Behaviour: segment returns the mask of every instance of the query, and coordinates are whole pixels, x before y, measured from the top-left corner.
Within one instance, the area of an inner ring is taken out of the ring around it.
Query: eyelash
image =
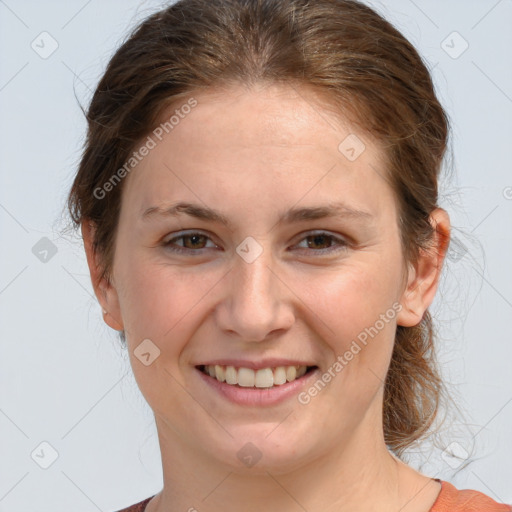
[[[166,249],[178,254],[183,254],[202,253],[202,251],[209,248],[190,249],[177,246],[173,246],[173,242],[185,238],[192,237],[195,235],[205,236],[208,240],[212,239],[204,233],[193,231],[194,232],[185,233],[171,239],[162,242],[162,244]],[[343,251],[347,249],[349,245],[346,241],[327,232],[320,231],[318,232],[309,233],[300,240],[301,242],[306,239],[312,237],[322,236],[337,242],[338,247],[332,247],[316,250],[311,248],[310,250],[320,254],[333,253]],[[302,250],[308,251],[307,248]]]

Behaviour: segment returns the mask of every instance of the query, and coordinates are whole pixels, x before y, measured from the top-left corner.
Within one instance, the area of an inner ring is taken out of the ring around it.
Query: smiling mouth
[[[237,387],[252,388],[270,388],[282,385],[299,379],[317,368],[316,366],[281,366],[270,368],[265,368],[254,370],[250,368],[219,365],[200,365],[195,368],[218,381]]]

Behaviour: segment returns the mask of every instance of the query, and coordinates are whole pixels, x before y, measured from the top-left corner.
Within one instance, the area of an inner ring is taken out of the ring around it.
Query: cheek
[[[306,399],[322,394],[323,398],[318,404],[335,414],[341,414],[344,418],[351,417],[353,422],[361,417],[361,412],[367,409],[384,383],[392,352],[394,341],[396,318],[399,305],[395,302],[394,285],[390,274],[378,276],[376,272],[360,267],[324,276],[311,278],[311,282],[304,281],[304,294],[308,289],[306,301],[314,313],[310,317],[313,331],[321,336],[326,349],[328,365],[318,379],[328,383],[330,391],[323,394],[324,383],[316,382],[306,391]]]
[[[210,293],[214,292],[215,287],[226,271],[214,270],[185,269],[179,266],[152,262],[138,261],[134,258],[131,262],[118,266],[119,271],[117,275],[123,285],[119,294],[121,311],[127,337],[134,346],[145,338],[149,338],[161,348],[163,356],[172,347],[171,352],[175,353],[183,348],[187,340],[187,326],[191,327],[191,323],[199,311],[202,315]]]
[[[372,326],[379,319],[379,315],[384,313],[391,308],[395,295],[394,285],[390,275],[381,273],[372,265],[354,265],[321,273],[313,273],[296,280],[301,283],[298,294],[310,308],[316,320],[315,325],[324,324],[324,332],[328,333],[324,338],[338,340],[335,347],[342,349],[345,343],[359,334],[364,328]]]
[[[185,271],[176,266],[137,263],[118,267],[119,282],[123,283],[119,299],[134,376],[143,395],[154,411],[159,411],[165,416],[171,410],[180,410],[180,416],[184,422],[190,408],[188,393],[183,392],[184,383],[179,368],[180,359],[186,351],[187,344],[193,335],[205,313],[208,302],[209,293],[215,292],[215,286],[226,272],[197,272]],[[137,357],[137,348],[145,338],[151,340],[159,349],[159,355],[147,366],[141,364]],[[194,414],[190,411],[192,422]]]
[[[351,407],[358,403],[361,407],[369,402],[385,379],[392,352],[396,327],[396,317],[401,306],[396,302],[396,277],[390,266],[379,267],[391,269],[388,273],[381,272],[373,263],[367,267],[363,265],[355,266],[322,278],[312,278],[308,286],[309,292],[308,301],[316,317],[314,328],[325,341],[329,360],[333,361],[327,371],[336,376],[332,379],[333,389],[339,390],[336,397],[344,396],[345,407]]]

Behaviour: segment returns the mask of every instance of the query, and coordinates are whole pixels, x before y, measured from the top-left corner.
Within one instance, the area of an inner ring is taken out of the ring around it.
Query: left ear
[[[433,240],[429,251],[420,250],[418,261],[414,266],[410,266],[407,286],[402,295],[400,302],[403,307],[397,316],[397,324],[402,326],[411,327],[420,323],[425,312],[434,299],[438,286],[443,262],[449,245],[450,237],[450,221],[448,213],[443,208],[437,208],[430,214],[430,221],[434,229]]]

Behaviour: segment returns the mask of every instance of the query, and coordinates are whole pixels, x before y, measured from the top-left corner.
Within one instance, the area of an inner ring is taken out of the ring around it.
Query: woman
[[[70,193],[69,206],[73,221],[81,228],[93,285],[107,324],[122,334],[140,390],[154,412],[162,456],[164,487],[160,493],[124,510],[154,512],[181,510],[353,511],[366,510],[417,512],[512,510],[478,491],[458,490],[447,482],[420,473],[399,460],[404,450],[427,433],[435,418],[443,388],[433,355],[433,330],[428,308],[434,299],[450,237],[450,216],[437,205],[439,176],[448,137],[448,120],[436,97],[428,70],[411,44],[372,9],[354,0],[182,0],[146,19],[115,54],[97,88],[88,111],[89,132],[80,167]]]

